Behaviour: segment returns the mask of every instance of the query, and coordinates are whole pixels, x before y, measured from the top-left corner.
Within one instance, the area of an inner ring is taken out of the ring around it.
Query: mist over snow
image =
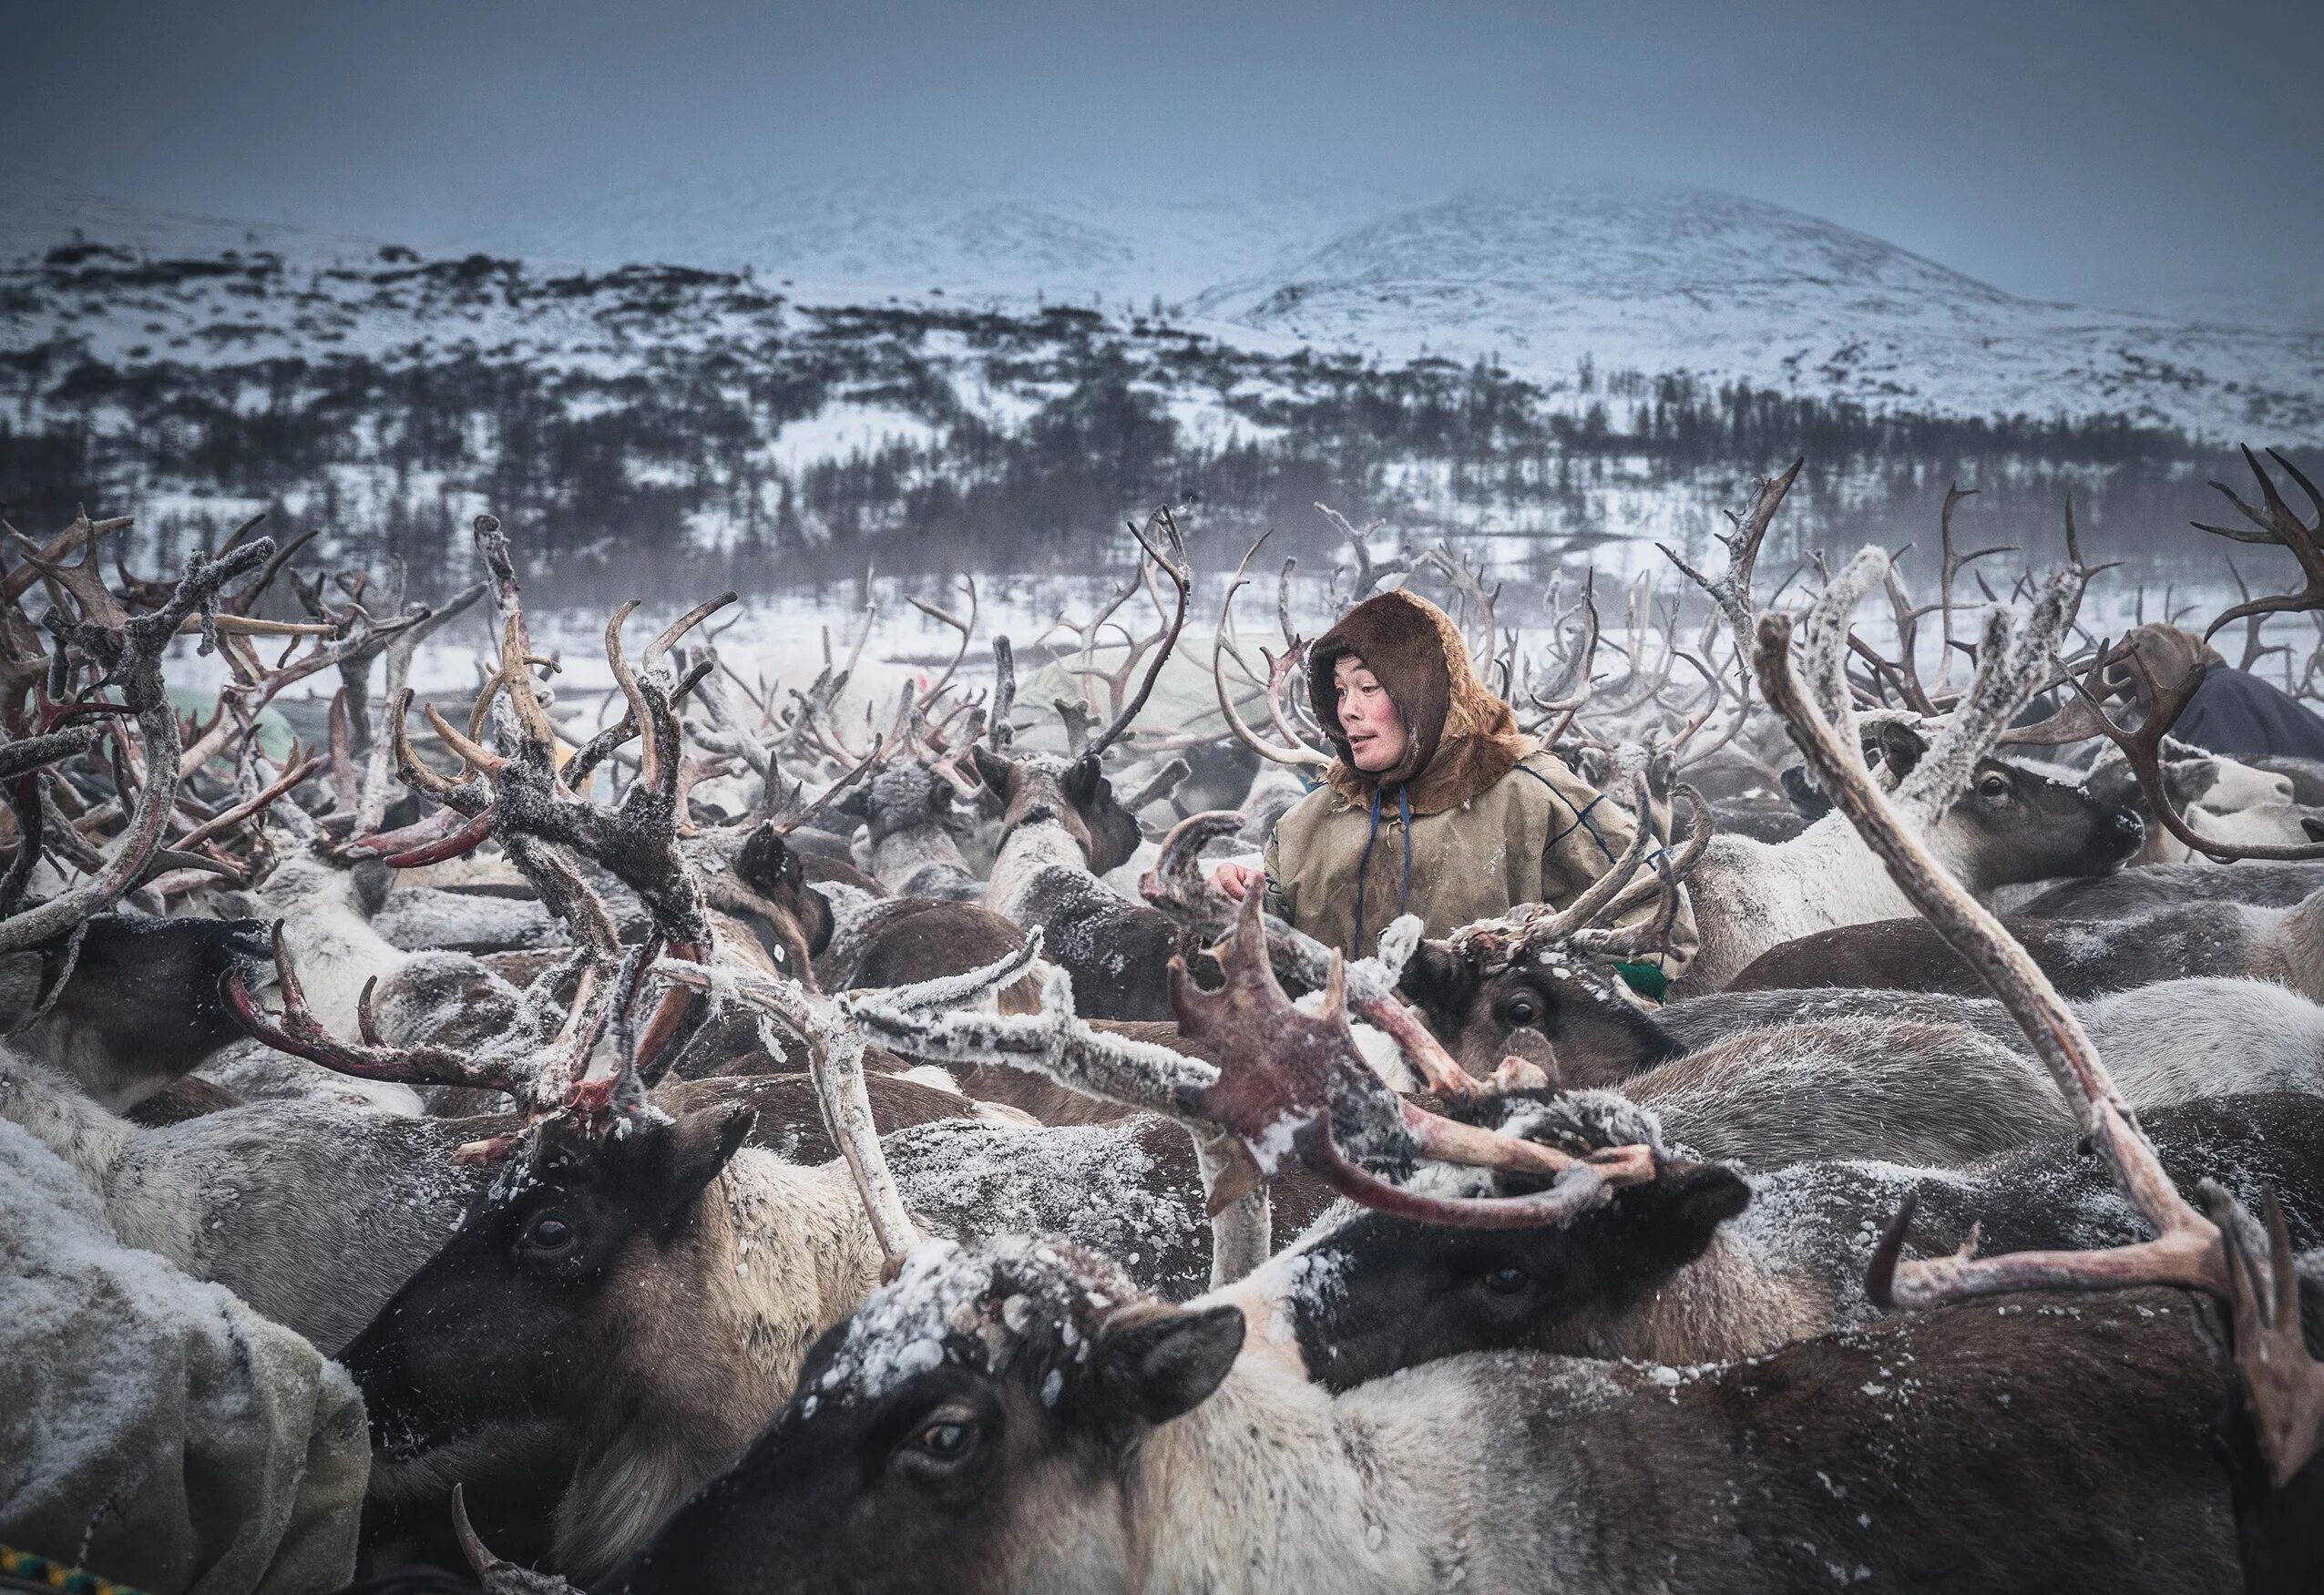
[[[1755,475],[1807,455],[1780,548],[1929,542],[1946,486],[1975,486],[1963,533],[2029,546],[2055,542],[2068,489],[2098,546],[2139,555],[2157,589],[2218,563],[2185,522],[2214,512],[2206,480],[2240,475],[2235,444],[2305,447],[2324,441],[2324,335],[2034,302],[1838,224],[1729,193],[1636,182],[1427,189],[1278,185],[1188,199],[1029,183],[676,184],[445,214],[438,238],[414,242],[152,210],[18,178],[0,187],[0,475],[17,525],[41,527],[81,505],[139,516],[138,557],[164,566],[261,509],[282,530],[319,524],[335,557],[404,559],[423,594],[456,577],[472,514],[502,515],[541,566],[539,603],[584,609],[632,594],[794,591],[810,610],[865,572],[932,594],[958,571],[1098,580],[1130,558],[1121,516],[1164,500],[1182,506],[1199,558],[1216,576],[1270,527],[1281,554],[1333,556],[1318,501],[1421,542],[1450,537],[1523,588],[1590,561],[1634,571],[1661,540],[1700,553]]]

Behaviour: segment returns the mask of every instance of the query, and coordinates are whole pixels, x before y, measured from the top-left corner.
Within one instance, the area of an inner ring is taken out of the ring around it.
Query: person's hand
[[[1216,884],[1232,899],[1241,902],[1254,890],[1264,890],[1265,884],[1264,870],[1248,865],[1230,863],[1220,867],[1213,877]]]

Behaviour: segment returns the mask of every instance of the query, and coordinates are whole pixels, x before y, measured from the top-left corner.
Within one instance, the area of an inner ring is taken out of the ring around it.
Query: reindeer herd
[[[311,581],[252,527],[169,582],[104,574],[99,547],[127,523],[80,521],[0,571],[0,774],[14,849],[0,882],[0,1187],[29,1195],[0,1221],[0,1334],[25,1375],[0,1388],[0,1580],[70,1563],[154,1590],[1786,1590],[1833,1587],[2165,1590],[2324,1589],[2323,1304],[2324,1078],[2324,764],[2220,757],[2170,737],[2206,665],[2185,632],[2093,637],[2070,508],[2064,564],[1965,600],[1949,496],[1930,603],[1876,548],[1763,586],[1756,567],[1798,465],[1736,516],[1723,571],[1628,588],[1626,628],[1561,585],[1529,629],[1451,549],[1382,551],[1355,526],[1330,606],[1397,580],[1440,585],[1479,666],[1543,742],[1640,817],[1624,855],[1582,897],[1428,936],[1408,918],[1355,961],[1215,887],[1329,762],[1305,688],[1294,565],[1256,659],[1234,620],[1256,547],[1226,586],[1209,659],[1216,723],[1156,724],[1154,688],[1184,643],[1197,573],[1170,513],[1134,526],[1136,573],[1052,655],[1075,688],[1024,705],[1008,638],[973,690],[974,583],[949,657],[864,711],[859,635],[804,690],[754,679],[710,636],[726,594],[643,636],[624,604],[603,631],[613,694],[595,726],[534,644],[509,538],[479,516],[476,583],[435,608],[359,574]],[[84,1287],[136,1348],[227,1335],[220,1381],[302,1366],[302,1400],[189,1397],[31,1309]],[[2309,585],[2226,610],[2213,631],[2324,607],[2324,545],[2255,457],[2261,499],[2227,535],[2290,550]],[[415,652],[457,615],[488,608],[493,646],[466,712],[414,700]],[[1701,947],[1663,1001],[1639,997],[1616,966],[1663,949],[1684,900]],[[215,710],[185,719],[162,674],[180,636],[225,663]],[[267,709],[300,681],[333,686],[323,746],[270,740]]]

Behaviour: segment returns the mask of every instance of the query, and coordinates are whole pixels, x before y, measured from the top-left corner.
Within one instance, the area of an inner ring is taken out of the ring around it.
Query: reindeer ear
[[[357,900],[366,916],[375,915],[383,906],[394,880],[395,872],[382,860],[374,856],[364,856],[352,866],[352,880]]]
[[[789,880],[802,873],[796,855],[771,823],[763,823],[753,830],[735,860],[735,873],[754,894],[771,899],[779,895]]]
[[[845,815],[860,822],[868,823],[870,819],[869,802],[869,782],[864,782],[851,788],[831,805],[831,812]]]
[[[680,1120],[669,1133],[665,1163],[652,1197],[656,1226],[665,1237],[676,1232],[694,1212],[696,1200],[704,1188],[721,1172],[745,1140],[755,1121],[756,1111],[745,1103],[731,1102],[691,1112]]]
[[[1651,1201],[1641,1216],[1651,1228],[1651,1252],[1676,1266],[1701,1255],[1719,1225],[1743,1212],[1751,1201],[1751,1190],[1742,1177],[1722,1164],[1675,1162],[1665,1165],[1651,1183]],[[1649,1187],[1640,1187],[1638,1194],[1647,1195]]]
[[[1828,798],[1815,782],[1804,764],[1794,764],[1782,771],[1779,779],[1786,796],[1798,813],[1811,820],[1817,819],[1830,812],[1832,805]]]
[[[1066,798],[1079,808],[1093,807],[1106,785],[1099,758],[1085,754],[1070,765],[1060,785]]]
[[[1109,1389],[1148,1423],[1160,1424],[1187,1413],[1212,1395],[1230,1370],[1244,1342],[1245,1324],[1242,1312],[1234,1306],[1163,1311],[1117,1329],[1110,1328],[1100,1336],[1098,1375]]]
[[[0,1031],[11,1030],[25,1021],[39,1005],[46,982],[46,958],[37,950],[0,955]]]
[[[971,751],[971,756],[978,776],[996,803],[1006,803],[1013,768],[1011,761],[978,743]]]
[[[1920,731],[1910,725],[1897,721],[1884,721],[1870,729],[1870,740],[1877,750],[1890,781],[1900,780],[1911,772],[1927,751],[1928,743]]]
[[[1405,966],[1398,984],[1407,995],[1427,1010],[1438,1013],[1464,1014],[1472,999],[1479,981],[1469,962],[1445,943],[1423,939]]]

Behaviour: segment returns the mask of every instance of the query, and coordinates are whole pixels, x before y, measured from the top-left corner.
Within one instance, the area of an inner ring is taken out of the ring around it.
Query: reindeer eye
[[[1511,1026],[1527,1027],[1536,1024],[1541,1016],[1539,1006],[1530,997],[1519,997],[1507,1004],[1504,1009],[1504,1017]]]
[[[543,1215],[535,1221],[526,1233],[524,1243],[528,1250],[540,1254],[558,1254],[569,1248],[576,1238],[571,1227],[555,1215]]]
[[[930,1421],[925,1423],[907,1438],[903,1448],[906,1459],[925,1467],[933,1465],[949,1469],[975,1452],[980,1437],[980,1426],[963,1416],[950,1416],[941,1412]]]
[[[2012,788],[2009,778],[1999,773],[1989,773],[1981,778],[1977,785],[1980,795],[1988,799],[1997,799],[2007,796]]]
[[[948,1422],[930,1425],[914,1437],[916,1446],[933,1456],[947,1457],[957,1454],[969,1444],[970,1431],[966,1425]]]
[[[1500,1267],[1481,1276],[1479,1283],[1489,1294],[1505,1297],[1516,1295],[1525,1290],[1531,1282],[1531,1276],[1523,1268],[1511,1264]]]

